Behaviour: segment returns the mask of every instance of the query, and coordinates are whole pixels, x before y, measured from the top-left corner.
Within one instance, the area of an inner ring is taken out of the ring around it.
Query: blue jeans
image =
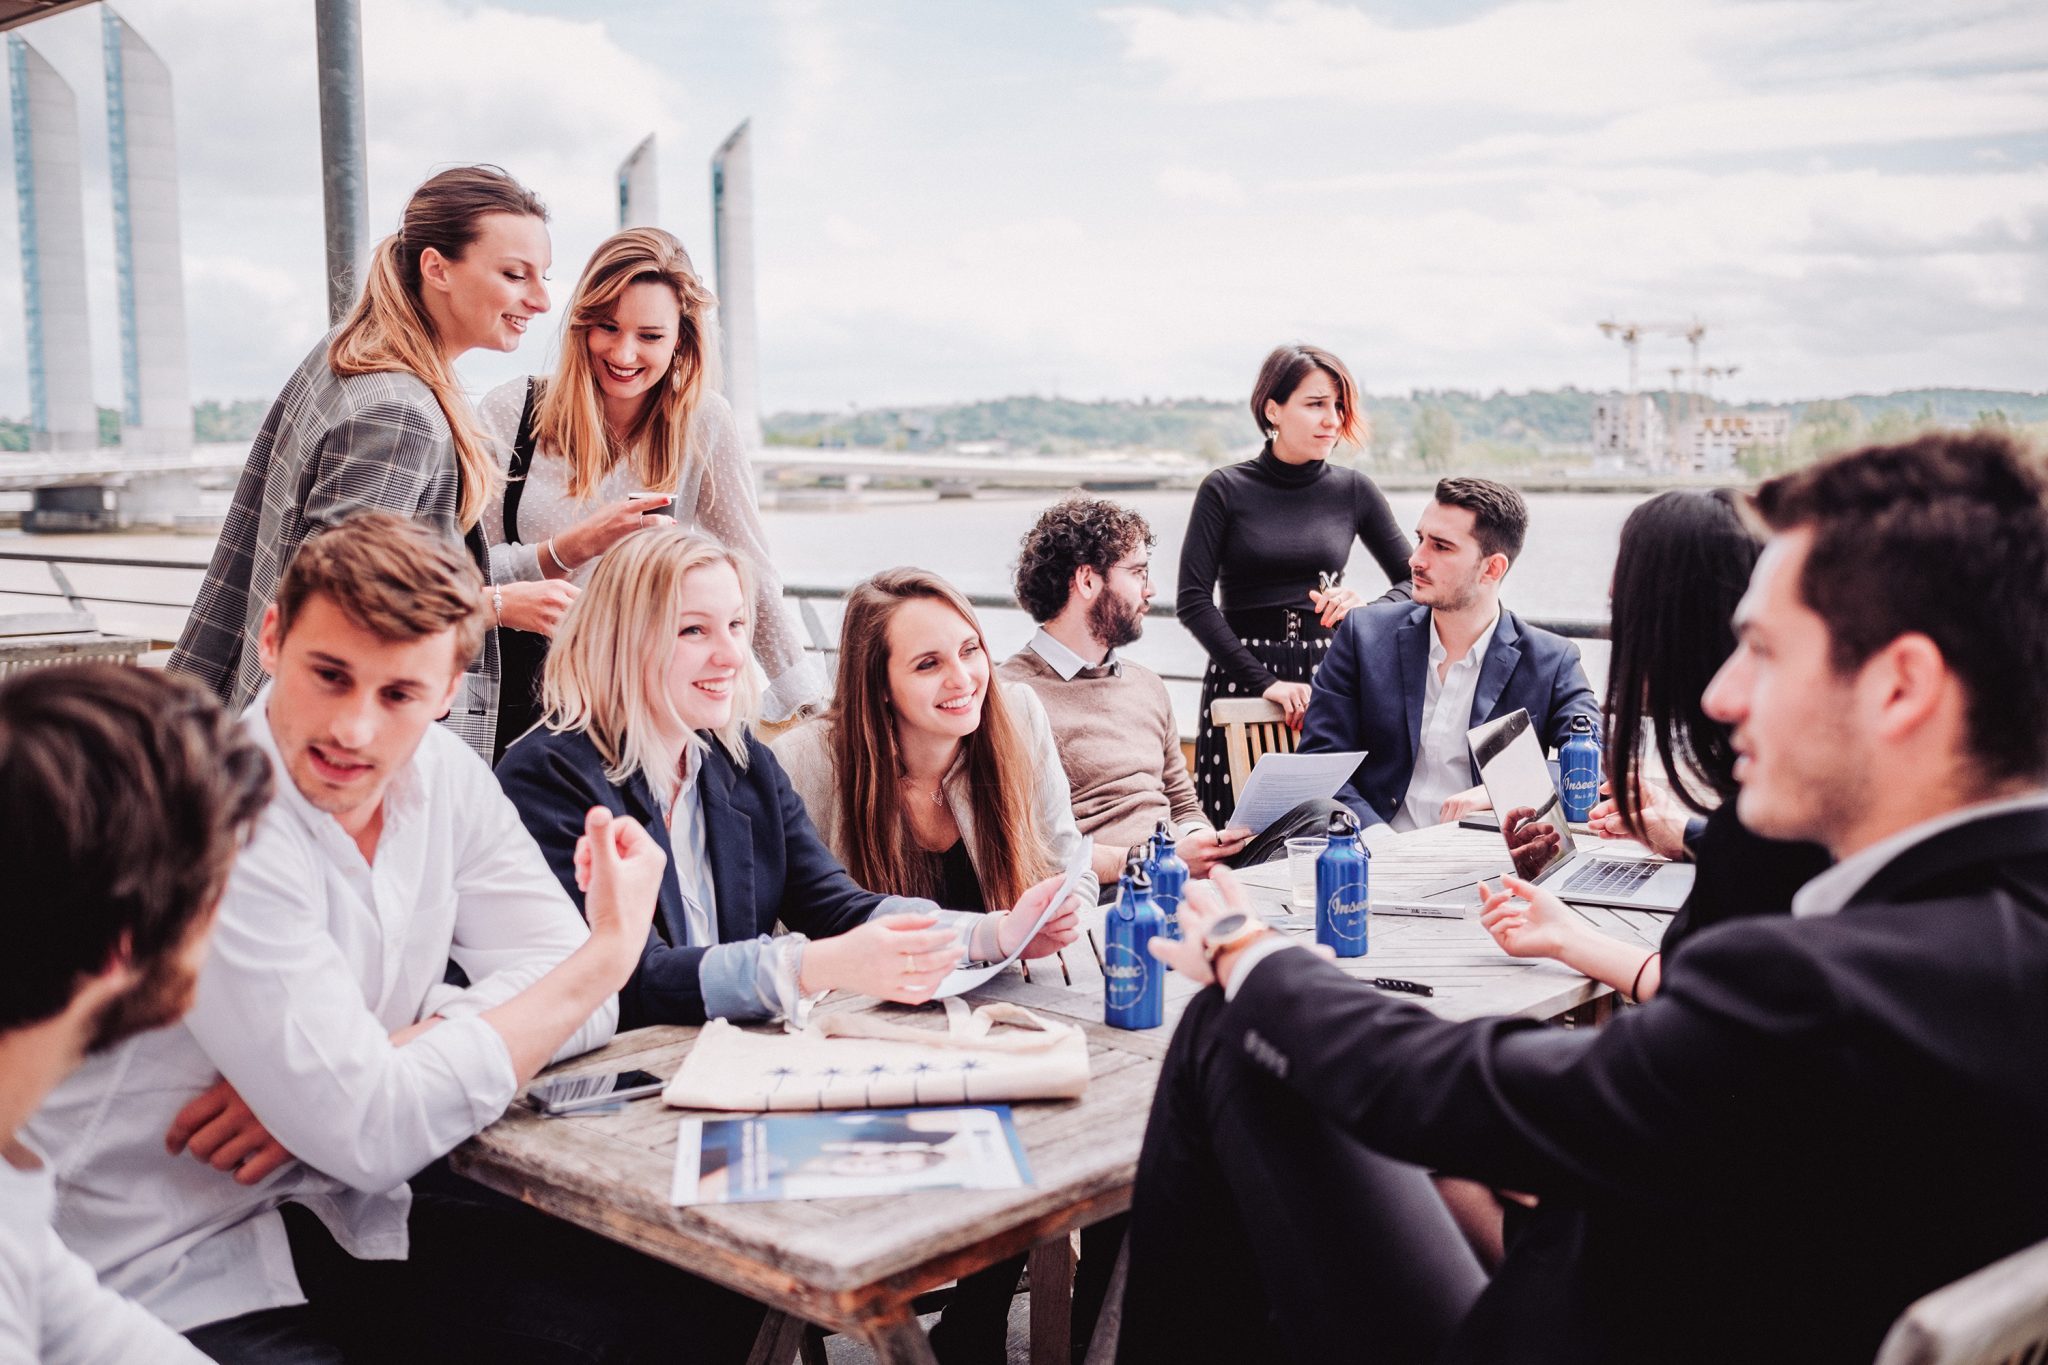
[[[282,1209],[306,1305],[257,1312],[195,1328],[186,1335],[199,1350],[225,1365],[352,1365],[356,1362],[499,1362],[541,1365],[632,1365],[644,1361],[744,1361],[765,1310],[743,1297],[476,1186],[435,1167],[415,1178],[408,1260],[361,1262],[341,1251],[316,1216],[294,1204]]]

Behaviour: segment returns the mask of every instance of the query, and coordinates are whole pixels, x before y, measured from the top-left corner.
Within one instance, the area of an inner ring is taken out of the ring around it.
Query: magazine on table
[[[1008,1105],[991,1106],[870,1110],[680,1121],[671,1203],[679,1206],[886,1195],[932,1190],[1023,1188],[1035,1184]]]

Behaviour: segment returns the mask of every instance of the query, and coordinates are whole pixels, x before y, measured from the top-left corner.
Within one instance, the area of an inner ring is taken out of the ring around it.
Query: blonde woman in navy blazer
[[[566,890],[581,903],[575,846],[587,809],[596,805],[640,818],[670,858],[649,943],[621,998],[621,1026],[798,1016],[828,989],[844,989],[907,1003],[921,1003],[956,964],[1005,956],[1049,898],[1057,879],[1033,887],[1015,911],[986,915],[944,911],[932,901],[880,894],[859,887],[825,847],[775,757],[747,728],[760,686],[749,657],[753,591],[744,561],[716,542],[668,526],[634,533],[605,555],[559,629],[543,675],[546,721],[507,749],[497,775]]]

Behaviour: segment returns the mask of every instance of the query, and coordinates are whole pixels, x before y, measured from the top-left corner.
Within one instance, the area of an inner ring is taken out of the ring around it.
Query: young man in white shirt
[[[1527,504],[1513,489],[1491,480],[1456,477],[1440,480],[1417,525],[1417,546],[1410,560],[1413,602],[1380,602],[1352,610],[1337,627],[1330,652],[1317,673],[1299,747],[1305,753],[1363,751],[1367,756],[1337,796],[1358,816],[1369,842],[1389,834],[1431,826],[1488,806],[1466,739],[1469,728],[1522,708],[1551,749],[1562,747],[1575,715],[1599,721],[1599,707],[1571,641],[1528,624],[1499,604],[1500,584],[1524,545],[1528,524]]]
[[[195,685],[143,670],[96,664],[29,671],[0,684],[0,859],[12,886],[0,972],[0,1365],[202,1361],[200,1353],[142,1308],[99,1285],[90,1266],[61,1243],[50,1224],[56,1192],[51,1156],[22,1141],[21,1130],[52,1088],[88,1055],[175,1020],[190,1004],[213,912],[237,846],[253,826],[271,792],[269,763],[212,698]]]
[[[306,542],[281,581],[260,637],[268,683],[243,720],[278,775],[278,795],[230,877],[193,1009],[184,1024],[94,1060],[57,1091],[31,1130],[62,1154],[57,1229],[98,1271],[221,1361],[485,1358],[596,1361],[685,1338],[729,1349],[752,1336],[746,1302],[471,1187],[415,1192],[406,1181],[495,1119],[542,1066],[606,1043],[615,1029],[616,997],[645,944],[665,858],[637,822],[593,810],[588,823],[587,929],[485,767],[438,719],[453,699],[490,618],[481,578],[459,547],[409,519],[364,513]],[[444,983],[451,959],[472,984]]]

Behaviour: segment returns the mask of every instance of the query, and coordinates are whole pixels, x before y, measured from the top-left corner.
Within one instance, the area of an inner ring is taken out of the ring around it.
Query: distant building
[[[1679,448],[1681,467],[1692,472],[1721,473],[1734,469],[1743,450],[1755,447],[1779,454],[1789,445],[1792,426],[1791,414],[1783,412],[1723,412],[1693,418],[1681,433]]]
[[[658,226],[658,180],[656,162],[656,137],[651,132],[618,167],[617,184],[620,229],[644,226]]]
[[[752,189],[750,124],[743,121],[717,150],[712,161],[712,201],[716,288],[718,294],[724,393],[732,407],[742,441],[748,449],[759,449],[763,440],[759,409],[752,214]]]
[[[1647,468],[1662,464],[1666,450],[1665,421],[1653,398],[1648,394],[1600,397],[1595,401],[1593,423],[1593,445],[1596,466]]]
[[[7,38],[15,178],[19,213],[33,451],[44,452],[90,451],[98,445],[98,418],[93,400],[81,179],[81,149],[76,99],[69,86],[45,58],[16,34]]]
[[[115,237],[123,383],[122,448],[142,454],[183,453],[191,448],[193,434],[178,197],[178,178],[170,73],[153,49],[111,8],[101,8]]]

